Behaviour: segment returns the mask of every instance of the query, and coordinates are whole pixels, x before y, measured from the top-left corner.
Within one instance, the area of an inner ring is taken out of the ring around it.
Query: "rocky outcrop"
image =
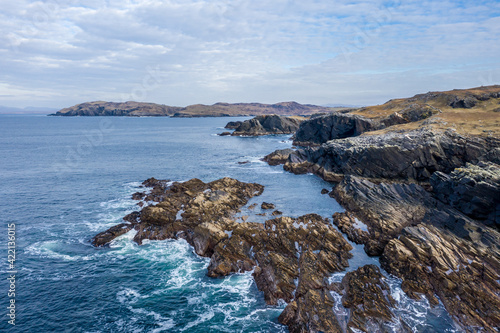
[[[241,121],[232,121],[228,122],[224,128],[229,129],[235,129],[239,127],[242,123]]]
[[[267,304],[276,305],[280,299],[289,303],[279,318],[280,322],[288,326],[291,332],[342,332],[332,309],[333,300],[328,288],[328,278],[332,273],[344,270],[348,265],[352,247],[327,220],[316,214],[305,215],[297,218],[280,217],[269,220],[264,223],[246,222],[236,223],[233,215],[253,197],[262,193],[263,185],[245,183],[229,178],[225,178],[208,183],[195,179],[182,183],[157,180],[153,178],[144,182],[144,186],[152,186],[151,191],[134,193],[135,199],[143,199],[146,205],[152,201],[158,204],[144,207],[141,211],[130,214],[125,219],[130,223],[123,223],[95,236],[91,243],[97,246],[106,245],[116,237],[132,229],[137,230],[134,239],[140,245],[144,239],[184,238],[191,244],[198,255],[210,257],[207,276],[218,277],[240,272],[252,271],[257,286],[263,293]]]
[[[254,136],[274,134],[289,134],[293,133],[298,129],[299,125],[303,120],[301,119],[275,115],[266,115],[262,116],[258,116],[250,120],[246,120],[239,125],[232,134],[234,136]]]
[[[332,113],[332,114],[315,117],[302,123],[294,136],[294,145],[309,146],[318,145],[334,139],[338,139],[360,135],[361,133],[379,128],[380,124],[377,122],[362,116],[339,113]]]
[[[195,251],[200,255],[208,255],[213,249],[208,245],[215,242],[225,230],[229,230],[236,223],[229,217],[235,213],[253,197],[262,193],[263,186],[256,184],[246,184],[230,178],[225,178],[209,183],[205,183],[197,179],[193,179],[183,183],[163,181],[152,178],[144,182],[144,186],[152,186],[150,193],[145,195],[144,202],[153,201],[158,204],[144,207],[139,214],[138,222],[131,223],[137,232],[133,240],[140,245],[144,239],[159,240],[170,238],[184,238],[195,247]],[[200,231],[200,234],[209,235],[204,223],[218,220],[216,227],[221,230],[207,238],[195,235],[195,229]],[[108,234],[114,230],[111,229],[94,237],[93,244],[100,246],[107,244],[111,240]]]
[[[291,153],[295,152],[294,151],[293,149],[282,149],[274,151],[270,154],[266,155],[262,160],[273,166],[276,165],[285,164],[288,159]]]
[[[392,331],[391,327],[393,327],[396,320],[392,312],[392,308],[396,306],[396,302],[391,296],[389,285],[385,282],[385,278],[381,273],[378,267],[374,265],[365,265],[352,272],[347,273],[340,284],[335,290],[342,295],[342,303],[343,307],[349,310],[347,327],[365,332],[387,332]]]
[[[436,131],[426,127],[406,132],[392,132],[376,135],[364,135],[352,138],[330,141],[318,147],[307,147],[296,151],[289,156],[289,160],[284,165],[284,169],[298,174],[307,173],[314,173],[329,181],[340,181],[344,175],[354,175],[362,177],[377,179],[428,181],[434,171],[441,171],[447,173],[458,167],[464,166],[468,162],[476,162],[491,150],[499,146],[498,140],[478,137],[471,138],[460,135],[452,131]]]
[[[493,226],[500,230],[500,166],[494,163],[488,162],[481,162],[476,165],[468,164],[462,168],[457,168],[449,174],[435,171],[430,180],[433,187],[433,191],[439,200],[450,205],[473,219],[479,220],[488,225]]]
[[[330,194],[351,213],[349,214],[337,214],[334,218],[334,222],[353,241],[359,244],[365,244],[365,250],[369,255],[376,256],[381,255],[386,244],[393,238],[397,238],[404,228],[420,223],[428,212],[428,207],[437,204],[431,195],[420,186],[415,184],[382,183],[376,184],[364,179],[352,176],[346,176],[343,181],[338,184]],[[362,230],[356,223],[355,217],[359,218],[368,230]]]
[[[275,209],[275,205],[271,203],[263,202],[261,205],[261,209],[267,210],[271,209]]]
[[[398,124],[404,124],[412,122],[416,122],[430,117],[441,112],[438,108],[433,107],[429,105],[417,103],[411,103],[405,107],[387,116],[383,117],[368,118],[362,115],[346,113],[335,113],[314,117],[302,123],[294,136],[294,144],[301,146],[316,146],[332,140],[358,136],[362,133],[381,129]]]

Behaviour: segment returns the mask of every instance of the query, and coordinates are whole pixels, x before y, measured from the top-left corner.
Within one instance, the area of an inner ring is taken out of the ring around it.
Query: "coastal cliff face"
[[[452,131],[441,131],[433,130],[430,126],[404,132],[395,131],[376,135],[366,135],[338,140],[332,140],[318,147],[309,147],[292,152],[284,165],[284,169],[298,174],[305,173],[315,173],[327,180],[334,181],[340,181],[344,175],[354,175],[362,177],[378,179],[427,181],[435,171],[450,172],[455,168],[463,166],[468,162],[476,163],[498,146],[500,141],[492,138],[467,137]]]
[[[402,288],[411,297],[417,299],[423,294],[433,306],[441,302],[456,322],[466,331],[497,332],[500,327],[500,235],[498,231],[500,223],[500,154],[500,85],[466,90],[422,94],[408,99],[392,100],[383,105],[352,110],[347,114],[335,114],[313,118],[302,123],[295,136],[295,143],[312,146],[290,151],[275,152],[264,158],[271,163],[283,163],[284,169],[298,174],[313,173],[336,184],[330,194],[348,211],[333,215],[334,223],[352,241],[365,245],[366,254],[380,257],[381,266],[388,272],[402,279]]]
[[[238,123],[229,122],[226,128],[234,127],[234,132],[230,135],[235,136],[254,136],[276,134],[288,134],[295,133],[299,127],[300,123],[304,121],[304,118],[294,117],[290,117],[275,115],[264,115],[255,117],[255,118]]]
[[[249,103],[237,103],[233,104],[225,103],[218,103],[211,105],[196,104],[185,107],[179,107],[150,103],[134,102],[132,101],[120,103],[99,101],[78,104],[69,108],[65,108],[52,115],[57,116],[161,116],[184,117],[213,117],[236,116],[253,116],[270,114],[287,115],[309,115],[321,112],[333,112],[342,108],[331,108],[293,102],[285,102],[273,104]]]

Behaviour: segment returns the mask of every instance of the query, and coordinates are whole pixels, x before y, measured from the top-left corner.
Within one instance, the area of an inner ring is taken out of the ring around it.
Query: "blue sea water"
[[[277,318],[286,304],[267,307],[249,272],[216,279],[205,276],[209,259],[197,256],[184,240],[148,241],[141,247],[132,242],[133,232],[121,236],[107,248],[93,248],[88,241],[95,235],[120,222],[122,217],[138,208],[130,195],[139,190],[140,182],[150,177],[182,181],[196,177],[206,182],[227,176],[248,182],[257,182],[266,186],[263,195],[252,199],[250,203],[273,202],[285,215],[294,216],[315,212],[325,217],[343,209],[329,196],[320,194],[321,188],[331,188],[330,184],[312,175],[294,175],[260,161],[261,157],[277,149],[291,147],[289,136],[272,136],[249,138],[216,136],[227,122],[236,118],[178,118],[75,117],[18,116],[0,115],[0,208],[2,219],[0,227],[0,308],[0,331],[20,332],[287,332],[286,327],[278,323]],[[441,305],[431,309],[426,301],[412,301],[402,292],[398,279],[388,277],[392,294],[400,303],[395,315],[402,318],[417,332],[454,332],[453,324]],[[16,252],[15,327],[8,323],[8,304],[7,225],[14,223],[16,230]],[[368,263],[378,264],[377,258],[367,258],[361,246],[355,246],[348,271]],[[333,295],[337,301],[335,309],[340,316],[345,315],[338,295]],[[332,275],[331,281],[340,281],[345,272]]]

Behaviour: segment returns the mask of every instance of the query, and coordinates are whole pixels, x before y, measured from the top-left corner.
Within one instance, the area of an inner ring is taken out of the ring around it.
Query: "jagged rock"
[[[263,185],[243,183],[230,178],[225,178],[209,183],[205,183],[198,179],[192,179],[183,183],[172,182],[150,178],[142,184],[148,187],[153,187],[146,197],[148,201],[156,201],[157,205],[144,207],[138,215],[133,226],[137,232],[134,239],[140,245],[144,239],[151,239],[184,238],[194,246],[196,251],[201,255],[211,252],[210,244],[215,243],[221,233],[214,233],[213,239],[198,238],[195,244],[193,233],[198,226],[200,234],[207,234],[204,230],[210,226],[200,226],[205,222],[218,221],[217,228],[224,230],[230,230],[235,222],[229,217],[249,201],[251,197],[262,194]],[[113,226],[108,232],[102,233],[93,238],[92,243],[97,246],[105,245],[113,239],[123,233],[117,233]]]
[[[382,332],[393,331],[389,328],[394,325],[395,318],[391,309],[396,306],[396,301],[391,297],[389,285],[385,281],[384,277],[377,266],[373,265],[365,265],[352,272],[347,273],[342,280],[339,293],[343,294],[342,303],[345,308],[349,310],[349,320],[346,326],[366,332]]]
[[[126,233],[132,229],[133,229],[134,225],[135,224],[127,223],[121,223],[103,232],[102,232],[95,236],[92,242],[93,245],[98,247],[103,246],[108,244],[114,239]]]
[[[221,136],[230,136],[231,134],[231,132],[223,132],[217,135]]]
[[[269,210],[271,209],[275,209],[275,205],[272,203],[263,202],[261,205],[261,209]]]
[[[276,211],[273,211],[271,215],[274,216],[278,216],[284,214],[280,211],[278,210],[274,210]]]
[[[329,193],[329,190],[324,188],[324,189],[321,190],[321,194],[324,194],[322,195],[327,194]]]
[[[313,145],[318,145],[326,142],[330,140],[343,138],[360,135],[361,133],[379,128],[379,124],[370,119],[357,115],[336,113],[335,113],[312,118],[302,123],[294,136],[294,145],[304,146]]]
[[[135,200],[140,200],[146,196],[145,192],[134,192],[136,193],[132,194],[132,199]]]
[[[430,180],[433,187],[433,191],[438,199],[448,204],[474,219],[479,220],[488,225],[495,226],[500,230],[500,166],[490,162],[481,162],[476,165],[468,164],[463,168],[457,168],[448,175],[440,172],[434,173]]]
[[[145,182],[145,186],[153,186],[149,195],[159,204],[145,207],[139,212],[134,212],[125,217],[130,223],[119,225],[97,235],[93,240],[93,245],[102,246],[108,243],[114,238],[134,228],[138,232],[133,239],[140,245],[144,239],[184,238],[191,244],[198,255],[210,257],[210,263],[207,270],[207,276],[217,277],[239,272],[252,271],[257,286],[264,294],[267,304],[277,305],[280,298],[290,303],[280,317],[280,321],[288,326],[291,332],[317,331],[330,332],[338,332],[339,325],[332,310],[333,300],[329,293],[327,279],[332,273],[344,270],[348,265],[352,247],[327,220],[316,214],[305,215],[297,218],[281,217],[266,221],[265,224],[252,222],[237,223],[234,219],[234,214],[247,203],[251,197],[262,194],[263,189],[262,185],[243,183],[230,178],[225,178],[208,183],[195,179],[182,183],[162,181],[152,178]]]
[[[305,173],[314,173],[329,181],[339,182],[346,175],[354,175],[368,178],[400,180],[406,181],[410,180],[427,181],[435,171],[450,172],[457,167],[461,167],[468,162],[477,162],[481,157],[500,145],[498,140],[491,138],[470,138],[462,136],[452,131],[438,131],[427,128],[420,128],[407,132],[392,132],[376,135],[363,135],[356,137],[330,141],[318,147],[307,147],[291,153],[288,160],[284,165],[284,169],[298,174]]]
[[[500,234],[493,230],[482,230],[479,225],[466,221],[464,227],[457,226],[457,230],[448,230],[423,223],[413,227],[406,227],[399,239],[392,239],[385,248],[381,261],[383,267],[390,273],[403,279],[402,288],[411,297],[417,300],[422,293],[428,298],[431,304],[436,305],[438,296],[449,313],[462,327],[468,331],[497,332],[500,327],[500,258],[499,254]],[[464,233],[468,233],[468,237],[459,237]]]
[[[299,125],[302,121],[302,119],[275,115],[262,115],[249,120],[246,120],[239,125],[231,135],[236,136],[254,136],[274,134],[289,134],[293,133],[298,129]]]
[[[275,151],[270,154],[266,155],[262,160],[273,166],[276,165],[284,164],[288,159],[290,154],[295,150],[291,149],[281,149]]]

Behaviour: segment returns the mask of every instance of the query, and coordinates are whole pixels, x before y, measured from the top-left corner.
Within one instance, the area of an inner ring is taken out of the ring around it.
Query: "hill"
[[[285,115],[311,115],[311,114],[337,111],[344,108],[335,108],[318,106],[293,102],[285,102],[274,104],[248,103],[218,103],[211,105],[196,104],[185,107],[178,107],[152,103],[144,103],[131,101],[122,103],[99,101],[78,104],[61,110],[52,115],[59,116],[162,116],[185,117],[209,117],[232,116],[254,116],[270,114]]]

